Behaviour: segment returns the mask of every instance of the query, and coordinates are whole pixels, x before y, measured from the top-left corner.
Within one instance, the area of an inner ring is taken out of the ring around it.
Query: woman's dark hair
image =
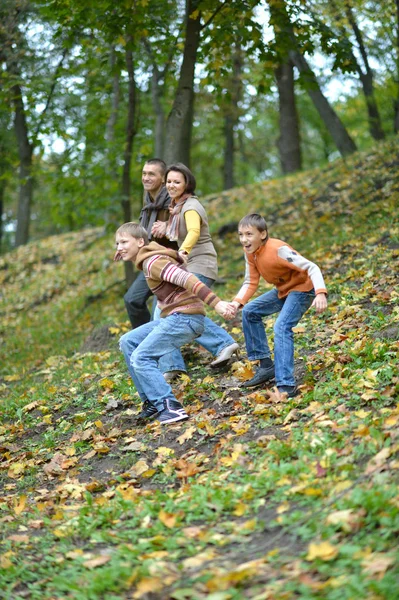
[[[189,168],[182,163],[177,163],[168,166],[165,175],[165,182],[167,178],[170,171],[180,172],[183,176],[186,184],[185,189],[185,193],[194,193],[196,186],[196,180],[193,174]]]

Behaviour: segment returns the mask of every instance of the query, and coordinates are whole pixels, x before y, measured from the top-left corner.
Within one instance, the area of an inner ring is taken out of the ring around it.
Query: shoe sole
[[[184,415],[179,415],[175,417],[172,417],[166,420],[160,420],[160,424],[167,424],[177,422],[179,421],[188,419],[190,417],[186,414]]]
[[[257,387],[266,384],[268,384],[274,381],[275,381],[275,377],[272,377],[272,378],[262,381],[258,383],[253,384],[249,384],[246,382],[241,383],[239,387],[248,387],[246,388]]]
[[[210,363],[210,367],[213,368],[217,368],[226,366],[234,356],[239,359],[239,353],[240,355],[239,349],[235,349],[228,358],[218,361],[217,360]]]

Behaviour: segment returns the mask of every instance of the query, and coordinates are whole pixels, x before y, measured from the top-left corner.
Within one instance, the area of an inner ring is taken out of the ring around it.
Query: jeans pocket
[[[200,337],[202,334],[204,330],[204,320],[203,316],[201,319],[196,318],[192,318],[192,317],[188,315],[186,316],[185,317],[187,326],[188,326],[195,335],[195,337]]]

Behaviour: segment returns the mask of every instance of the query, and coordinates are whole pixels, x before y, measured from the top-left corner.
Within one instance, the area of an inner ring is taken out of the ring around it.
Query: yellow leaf
[[[181,445],[186,441],[192,438],[193,434],[195,433],[196,429],[194,426],[191,426],[178,437],[177,440]]]
[[[236,506],[235,510],[233,512],[234,515],[239,517],[245,514],[246,511],[248,507],[247,505],[241,502],[239,502]]]
[[[13,375],[7,375],[3,377],[4,380],[10,382],[14,381],[18,381],[21,377],[20,375],[15,374]]]
[[[137,477],[141,475],[149,469],[149,467],[147,463],[143,460],[139,460],[129,469],[129,473],[134,477]]]
[[[11,560],[10,561],[10,556],[12,556],[16,553],[9,551],[0,556],[0,568],[5,569],[12,567],[13,564]]]
[[[156,577],[146,577],[137,583],[136,590],[131,598],[139,599],[147,595],[152,592],[157,592],[161,590],[164,586],[163,579]]]
[[[282,504],[277,507],[276,512],[279,514],[281,514],[289,510],[290,508],[290,503],[288,502],[283,502]]]
[[[293,327],[292,330],[295,333],[304,333],[306,331],[306,327],[302,325],[298,325],[300,326]]]
[[[177,520],[177,517],[175,513],[170,513],[166,512],[163,510],[161,510],[158,515],[159,520],[166,526],[169,528],[174,528]]]
[[[215,380],[215,378],[210,376],[206,376],[203,380],[202,383],[206,383],[206,384],[210,383],[209,384],[214,382]]]
[[[25,495],[21,495],[19,498],[17,503],[15,504],[14,509],[15,514],[19,515],[20,514],[25,510],[27,500],[27,496]]]
[[[154,452],[161,456],[165,456],[166,457],[172,455],[170,454],[174,454],[174,450],[168,447],[160,446],[160,447],[154,450]]]
[[[242,333],[242,330],[236,327],[234,327],[231,329],[231,333],[234,335],[238,335]]]
[[[26,466],[25,463],[17,462],[18,463],[13,463],[10,467],[8,471],[8,477],[13,478],[18,478],[24,471]]]
[[[38,407],[40,403],[37,401],[35,401],[31,403],[24,406],[23,409],[24,412],[29,412]]]
[[[104,378],[99,381],[99,385],[103,388],[112,390],[115,386],[115,383],[111,380],[108,378]]]
[[[327,541],[319,543],[310,543],[308,547],[308,553],[305,560],[312,561],[318,558],[325,561],[333,560],[339,553],[339,549],[335,546],[333,546],[330,542]]]

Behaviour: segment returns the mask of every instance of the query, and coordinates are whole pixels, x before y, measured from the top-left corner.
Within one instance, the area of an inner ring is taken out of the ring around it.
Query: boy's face
[[[162,186],[164,182],[164,177],[162,173],[161,168],[158,164],[149,164],[145,163],[142,172],[142,183],[145,191],[147,191],[152,195],[158,192]]]
[[[145,245],[144,238],[135,238],[128,233],[117,233],[116,236],[116,249],[123,261],[132,261],[134,262],[140,249]]]
[[[238,230],[240,242],[242,245],[244,250],[247,254],[251,254],[255,252],[264,242],[267,236],[267,231],[259,231],[256,227],[247,225],[245,226],[240,226]]]

